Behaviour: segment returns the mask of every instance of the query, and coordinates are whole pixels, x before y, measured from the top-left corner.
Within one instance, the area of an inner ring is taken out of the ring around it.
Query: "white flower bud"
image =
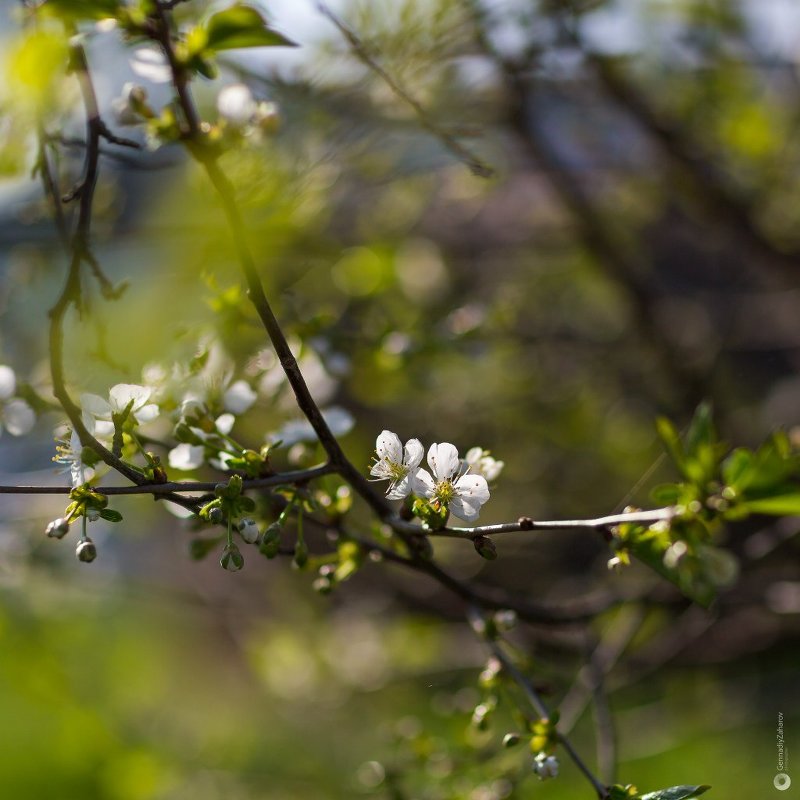
[[[258,526],[255,520],[251,518],[242,518],[239,522],[237,527],[241,536],[244,541],[250,544],[254,544],[258,541],[260,534]]]

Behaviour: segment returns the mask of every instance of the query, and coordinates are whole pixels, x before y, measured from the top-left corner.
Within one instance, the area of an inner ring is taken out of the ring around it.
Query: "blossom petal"
[[[3,364],[0,368],[0,399],[4,400],[13,396],[16,390],[16,377],[13,369]]]
[[[459,478],[454,485],[456,491],[459,497],[469,503],[481,505],[488,501],[490,497],[490,493],[486,479],[481,475],[467,474]]]
[[[113,423],[107,420],[95,420],[93,434],[97,439],[110,439],[114,436],[115,430]]]
[[[457,517],[465,521],[470,522],[477,520],[479,515],[480,505],[468,499],[457,497],[450,502],[449,510]]]
[[[85,417],[89,415],[92,417],[103,419],[110,419],[111,415],[111,407],[107,400],[95,394],[86,393],[81,395],[80,402],[81,407],[84,413],[84,422],[86,421]]]
[[[135,51],[130,61],[131,68],[135,74],[154,83],[165,83],[171,80],[172,75],[166,58],[161,51],[154,47],[142,47]]]
[[[135,412],[135,417],[139,423],[143,423],[151,421],[157,417],[159,413],[159,405],[152,403],[144,406]]]
[[[483,448],[475,446],[469,449],[465,455],[464,459],[467,464],[471,466],[475,465],[479,462],[483,455]]]
[[[412,491],[412,487],[415,473],[412,471],[394,484],[386,494],[387,499],[394,500],[402,499],[408,496]]]
[[[192,470],[202,465],[204,458],[204,447],[200,446],[194,446],[187,443],[181,443],[168,452],[168,462],[170,467],[179,470]]]
[[[217,98],[217,109],[222,116],[235,125],[243,125],[250,121],[256,110],[257,104],[249,88],[245,84],[238,83],[229,85],[222,89]]]
[[[450,443],[445,442],[431,445],[428,452],[428,463],[437,481],[441,481],[451,478],[457,471],[459,467],[459,461],[457,448]]]
[[[424,454],[424,447],[418,439],[411,439],[405,444],[404,453],[404,458],[403,463],[412,470],[417,467],[420,463]]]
[[[20,436],[28,433],[34,426],[36,419],[34,411],[28,403],[22,399],[14,398],[5,405],[3,413],[6,428],[11,435]]]
[[[403,457],[403,452],[401,442],[397,434],[387,430],[383,430],[377,438],[376,443],[376,452],[380,460],[385,460],[395,463],[402,463]]]
[[[225,392],[223,396],[223,403],[225,410],[234,414],[241,414],[247,411],[254,403],[257,398],[257,394],[245,380],[239,380],[230,386]]]
[[[429,498],[433,497],[435,492],[435,483],[431,475],[424,469],[420,467],[413,476],[411,482],[411,486],[412,490],[415,494]]]
[[[115,412],[122,412],[132,400],[133,402],[132,409],[134,412],[143,407],[149,398],[151,393],[151,389],[140,385],[120,383],[112,387],[109,393],[109,399],[111,407]]]
[[[216,427],[219,432],[225,435],[229,434],[232,429],[235,422],[235,416],[230,413],[225,413],[216,419],[215,422]]]

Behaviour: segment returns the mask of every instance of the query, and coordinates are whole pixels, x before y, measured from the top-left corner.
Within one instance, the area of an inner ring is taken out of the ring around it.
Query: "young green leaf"
[[[234,5],[212,15],[205,24],[206,38],[206,50],[214,52],[231,49],[270,46],[297,46],[295,43],[272,29],[257,9],[246,5]]]

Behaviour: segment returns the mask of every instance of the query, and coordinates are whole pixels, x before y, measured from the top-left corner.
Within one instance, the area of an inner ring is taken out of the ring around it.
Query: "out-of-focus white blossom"
[[[541,780],[558,777],[559,765],[558,759],[554,756],[548,755],[542,751],[535,756],[532,766],[533,770]]]
[[[318,438],[310,423],[306,420],[294,420],[286,423],[268,437],[269,441],[280,441],[286,446],[290,446],[299,442],[314,441]],[[322,415],[334,436],[342,436],[348,433],[353,428],[355,421],[352,415],[342,407],[333,406],[322,410]]]
[[[192,470],[201,466],[204,461],[205,448],[201,445],[197,446],[182,442],[168,452],[168,463],[171,468],[179,470]]]
[[[29,433],[34,426],[36,419],[35,413],[27,401],[15,396],[17,385],[16,376],[13,369],[5,365],[0,365],[0,432],[5,428],[11,435],[19,436]]]
[[[489,482],[494,481],[500,474],[504,466],[504,462],[494,459],[489,452],[479,447],[473,447],[465,453],[464,461],[469,468],[470,473],[481,475]]]
[[[166,58],[161,50],[155,47],[146,46],[138,48],[133,54],[130,60],[130,67],[136,75],[155,84],[171,82],[172,74]]]
[[[121,413],[131,404],[128,420],[132,420],[136,425],[151,421],[158,416],[159,408],[155,403],[148,403],[152,391],[147,387],[134,384],[117,384],[110,389],[108,401],[96,394],[86,393],[81,396],[82,420],[90,433],[100,436],[113,435],[112,415]]]

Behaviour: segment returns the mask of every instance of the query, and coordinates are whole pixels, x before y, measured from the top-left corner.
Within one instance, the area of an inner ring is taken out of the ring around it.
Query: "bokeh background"
[[[220,88],[237,81],[281,108],[279,133],[238,147],[222,162],[238,189],[264,283],[321,404],[345,409],[355,422],[342,445],[365,470],[378,432],[487,448],[506,465],[480,520],[595,516],[648,502],[649,489],[672,476],[655,437],[654,418],[664,413],[683,426],[700,400],[712,402],[719,428],[730,443],[754,445],[774,428],[800,424],[800,189],[800,7],[790,0],[659,0],[574,2],[417,0],[331,3],[373,56],[426,110],[429,119],[495,170],[491,179],[475,176],[351,50],[313,3],[272,0],[264,10],[301,47],[229,55],[218,79],[194,86],[203,115],[213,120]],[[469,727],[486,654],[463,622],[463,605],[423,578],[373,563],[327,598],[311,591],[314,574],[252,556],[238,575],[189,559],[187,524],[146,499],[124,499],[122,526],[93,526],[101,557],[89,567],[75,561],[70,544],[44,539],[44,524],[64,510],[60,499],[4,495],[0,520],[0,787],[8,798],[221,798],[575,798],[591,791],[565,762],[558,781],[537,782],[524,751],[496,752],[500,738],[517,724],[503,708],[488,733]],[[754,520],[726,532],[726,543],[741,561],[741,577],[709,611],[689,606],[642,567],[609,574],[603,540],[585,533],[516,535],[498,539],[499,561],[486,563],[464,542],[436,542],[436,554],[458,576],[551,602],[572,602],[607,589],[656,594],[659,604],[632,603],[587,625],[517,630],[513,640],[533,656],[533,672],[553,706],[568,698],[578,747],[594,760],[595,720],[614,715],[621,780],[648,790],[679,783],[711,783],[714,797],[770,796],[776,767],[775,726],[783,712],[789,756],[800,739],[800,573],[796,522]],[[92,298],[90,313],[68,327],[67,372],[76,391],[104,392],[116,382],[138,382],[149,365],[186,361],[212,336],[261,394],[257,406],[237,423],[237,436],[255,447],[296,417],[274,370],[264,334],[244,296],[224,219],[209,186],[176,146],[138,152],[108,148],[98,189],[94,230],[96,253],[110,277],[131,282],[122,302]],[[59,292],[67,264],[38,182],[30,178],[36,131],[14,77],[21,27],[15,3],[1,3],[0,54],[7,72],[0,113],[0,355],[35,392],[47,396],[47,311]],[[99,99],[111,126],[144,142],[141,131],[117,128],[109,106],[127,80],[144,82],[155,105],[169,102],[168,88],[137,75],[117,32],[85,31]],[[0,438],[1,483],[59,483],[50,461],[58,413],[45,413],[32,435]],[[59,166],[65,188],[80,175],[82,126],[76,85],[65,78],[45,125],[66,137]],[[616,663],[594,708],[574,687],[588,653],[600,644]],[[320,461],[312,443],[302,443],[276,457],[282,466]],[[309,532],[314,554],[331,550],[323,535]],[[178,19],[196,14],[193,3],[177,8]]]

